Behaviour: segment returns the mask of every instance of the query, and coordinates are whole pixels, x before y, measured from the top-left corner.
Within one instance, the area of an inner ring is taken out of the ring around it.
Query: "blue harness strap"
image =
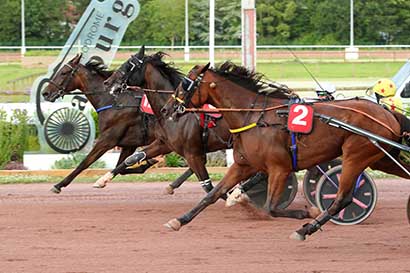
[[[292,167],[295,172],[297,169],[297,149],[296,138],[296,134],[294,132],[290,132],[291,136],[291,144],[290,148],[292,155]]]
[[[113,108],[113,105],[109,105],[96,109],[96,112],[99,113],[106,110]]]

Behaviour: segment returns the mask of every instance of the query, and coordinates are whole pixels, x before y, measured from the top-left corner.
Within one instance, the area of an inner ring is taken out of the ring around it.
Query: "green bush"
[[[28,121],[27,110],[14,110],[12,116],[8,117],[6,112],[0,109],[0,169],[2,169],[13,157],[13,161],[22,161],[23,157],[24,151],[27,145],[27,139],[29,128],[27,123]]]
[[[168,154],[165,157],[165,163],[167,167],[183,167],[187,166],[187,165],[184,158],[177,154],[173,152]]]
[[[87,154],[79,153],[75,153],[68,155],[68,156],[54,162],[52,169],[71,169],[75,168],[85,159],[86,155]],[[98,160],[92,164],[89,168],[105,168],[106,166],[105,162],[103,161]]]

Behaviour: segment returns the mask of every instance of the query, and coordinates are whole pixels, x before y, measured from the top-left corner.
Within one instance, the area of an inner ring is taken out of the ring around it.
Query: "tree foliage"
[[[256,0],[257,14],[257,30],[258,44],[323,44],[348,45],[350,40],[350,0]],[[354,0],[355,22],[355,44],[410,44],[410,30],[408,26],[410,22],[410,1],[406,0]],[[130,25],[124,38],[123,44],[134,45],[142,44],[161,45],[183,45],[185,41],[185,0],[139,0],[142,9],[137,19]],[[72,29],[91,0],[25,0],[26,6],[26,39],[28,45],[62,45],[68,37]],[[215,36],[216,44],[225,45],[240,45],[241,23],[241,0],[215,0]],[[2,0],[0,4],[0,9],[3,13],[0,17],[0,45],[19,45],[21,40],[20,17],[20,0]],[[207,45],[209,37],[209,0],[189,0],[189,32],[191,45]]]

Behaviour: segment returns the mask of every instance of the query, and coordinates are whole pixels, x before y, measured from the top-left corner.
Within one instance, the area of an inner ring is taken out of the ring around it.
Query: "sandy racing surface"
[[[138,184],[114,183],[101,190],[91,188],[91,184],[73,184],[59,195],[49,193],[50,184],[12,185],[0,185],[0,272],[65,272],[69,273],[92,272],[316,272],[410,272],[410,227],[405,216],[405,207],[410,189],[410,182],[403,180],[377,180],[379,196],[375,212],[364,223],[354,226],[337,226],[330,223],[323,230],[304,242],[298,242],[288,239],[289,234],[306,222],[292,219],[262,219],[240,206],[225,208],[222,200],[208,208],[189,225],[176,232],[169,231],[162,225],[169,220],[182,214],[192,207],[203,194],[198,184],[186,183],[173,197],[162,193],[167,183],[144,183]],[[291,207],[302,207],[307,204],[300,191]]]

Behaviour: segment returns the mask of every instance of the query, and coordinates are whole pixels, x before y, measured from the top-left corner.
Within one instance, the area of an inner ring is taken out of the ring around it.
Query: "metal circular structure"
[[[84,113],[74,108],[70,108],[62,108],[55,111],[46,119],[44,126],[44,133],[46,141],[52,149],[60,153],[71,153],[82,149],[87,143],[90,137],[91,131],[91,127],[89,121]]]
[[[259,179],[258,183],[246,192],[248,196],[252,202],[256,207],[263,208],[266,202],[268,183],[267,175],[265,174],[263,175],[257,175],[250,178],[250,180],[255,179]],[[283,192],[279,203],[278,208],[283,209],[287,208],[292,202],[295,198],[298,190],[298,182],[295,173],[291,173],[287,179],[285,188]]]
[[[303,178],[303,193],[306,199],[312,206],[316,206],[316,190],[317,184],[324,173],[325,173],[330,169],[334,167],[342,164],[342,160],[340,159],[335,159],[324,163],[320,164],[307,170]]]
[[[357,179],[353,195],[353,200],[351,204],[338,213],[338,215],[333,217],[331,221],[336,224],[343,225],[352,225],[360,223],[367,219],[374,210],[377,200],[377,191],[375,183],[369,175],[364,171]],[[332,204],[335,199],[339,184],[339,177],[342,171],[342,166],[339,165],[326,172],[319,181],[317,185],[316,203],[321,211],[325,210]]]

